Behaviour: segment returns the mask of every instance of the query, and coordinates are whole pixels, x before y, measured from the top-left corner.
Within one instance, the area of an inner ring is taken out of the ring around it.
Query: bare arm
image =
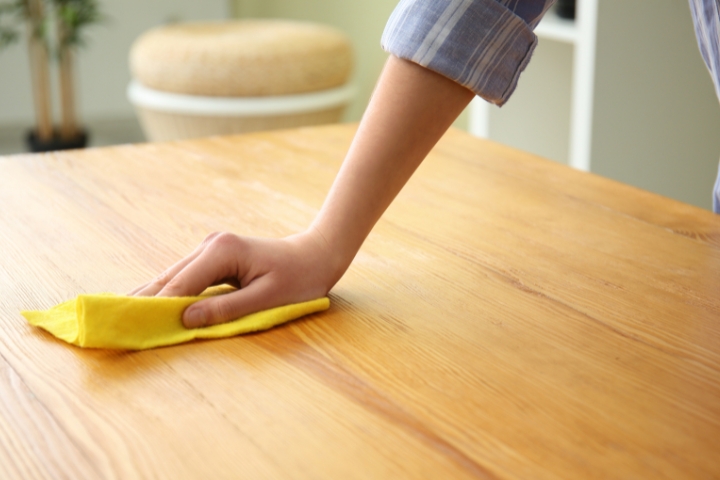
[[[325,238],[333,251],[340,256],[341,276],[347,267],[374,225],[428,153],[474,96],[471,91],[440,75],[416,64],[390,56],[346,158],[323,206],[313,225]]]
[[[168,296],[196,295],[213,284],[229,283],[241,288],[235,292],[199,302],[185,310],[183,321],[188,328],[225,322],[259,310],[324,296],[344,274],[369,232],[427,154],[473,97],[473,93],[445,77],[408,61],[390,56],[341,169],[316,219],[305,232],[282,239],[267,239],[242,237],[227,233],[212,234],[194,251],[151,282],[135,290],[132,294]]]

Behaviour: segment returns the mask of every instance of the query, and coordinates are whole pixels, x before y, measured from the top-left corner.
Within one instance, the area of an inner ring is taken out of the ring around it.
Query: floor
[[[88,122],[92,127],[90,133],[90,146],[93,147],[142,142],[146,140],[136,118],[125,118],[105,119],[93,120]],[[25,136],[29,127],[25,125],[21,126],[11,125],[0,125],[0,156],[28,152],[25,142]]]

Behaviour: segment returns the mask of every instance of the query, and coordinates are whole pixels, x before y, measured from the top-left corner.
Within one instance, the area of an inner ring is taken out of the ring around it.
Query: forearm
[[[152,281],[134,290],[133,295],[182,296],[198,295],[209,285],[228,283],[240,288],[232,293],[203,300],[188,308],[183,315],[184,324],[190,329],[224,322],[261,310],[324,296],[344,273],[371,229],[426,155],[473,96],[471,92],[448,79],[414,64],[390,57],[341,169],[318,216],[307,232],[282,239],[249,238],[227,233],[212,233],[190,254]]]
[[[461,2],[471,22],[460,22],[460,17],[453,13],[455,25],[443,21],[442,30],[452,35],[434,42],[435,54],[421,56],[431,68],[440,68],[442,75],[414,63],[390,56],[343,164],[317,217],[307,231],[281,239],[244,237],[225,232],[209,235],[194,251],[150,282],[134,290],[135,295],[178,296],[198,295],[209,285],[228,283],[240,288],[234,292],[200,301],[184,311],[183,322],[189,328],[211,325],[238,318],[257,311],[325,296],[344,273],[372,228],[431,149],[474,96],[471,89],[492,102],[502,105],[514,89],[519,72],[524,68],[536,42],[528,19],[508,14],[507,8],[498,2]],[[438,28],[436,1],[401,2],[383,37],[384,47],[402,58],[412,58],[426,46],[415,41]],[[458,2],[448,2],[440,9],[447,13],[459,11]],[[519,2],[537,14],[543,13],[528,3]],[[449,51],[453,57],[438,62]],[[412,21],[397,21],[412,17]]]
[[[347,268],[374,225],[428,153],[474,96],[472,92],[445,77],[408,61],[390,57],[384,69],[372,98],[338,175],[312,227],[319,232],[329,245],[340,276]]]

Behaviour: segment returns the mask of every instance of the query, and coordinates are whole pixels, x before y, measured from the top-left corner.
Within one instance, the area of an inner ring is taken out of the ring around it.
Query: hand
[[[324,297],[347,269],[335,261],[327,244],[319,232],[312,228],[306,232],[281,239],[272,239],[243,237],[228,233],[212,233],[189,255],[171,267],[151,282],[134,290],[130,295],[143,296],[196,296],[210,286],[226,283],[234,286],[240,290],[199,301],[187,308],[183,315],[183,322],[186,328],[196,328],[226,322],[260,310]]]
[[[235,292],[200,301],[187,308],[183,316],[184,326],[192,328],[225,322],[264,309],[313,299],[326,295],[346,270],[373,226],[433,146],[474,96],[473,92],[441,75],[411,62],[390,56],[382,75],[341,169],[316,219],[306,232],[283,239],[265,239],[241,237],[227,233],[212,234],[193,252],[150,283],[131,292],[136,295],[178,296],[197,295],[211,285],[229,283],[241,289]]]

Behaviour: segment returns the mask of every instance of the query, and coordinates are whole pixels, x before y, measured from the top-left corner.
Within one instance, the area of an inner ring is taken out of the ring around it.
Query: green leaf
[[[105,20],[104,16],[101,14],[97,0],[50,0],[55,6],[57,19],[65,33],[59,46],[59,50],[78,47],[85,44],[85,28],[90,25]]]

